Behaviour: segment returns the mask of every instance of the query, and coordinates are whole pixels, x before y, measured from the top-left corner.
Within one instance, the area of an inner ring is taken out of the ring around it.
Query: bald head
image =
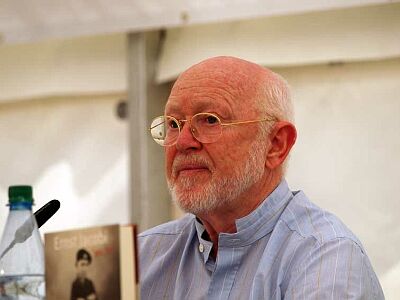
[[[194,65],[185,71],[179,76],[172,89],[171,96],[182,93],[182,91],[196,88],[207,88],[210,94],[216,93],[223,94],[227,97],[243,102],[246,106],[250,105],[262,115],[267,114],[274,116],[282,120],[288,120],[293,121],[289,90],[286,81],[277,74],[266,68],[254,63],[239,58],[224,56],[220,56],[207,59],[199,63]]]
[[[232,88],[247,89],[254,89],[262,82],[267,79],[272,72],[258,65],[248,61],[233,57],[220,56],[220,57],[209,58],[199,63],[194,65],[180,75],[177,81],[186,80],[206,79],[203,74],[207,74],[207,79],[212,80],[219,80],[232,85]]]

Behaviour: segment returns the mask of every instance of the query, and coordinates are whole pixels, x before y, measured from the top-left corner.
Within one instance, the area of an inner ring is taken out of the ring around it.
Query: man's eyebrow
[[[168,101],[165,106],[164,111],[164,112],[175,113],[180,113],[182,109],[182,105],[179,104],[175,102],[170,102]]]
[[[178,112],[180,109],[179,110],[180,106],[172,104],[169,104],[165,106],[165,108],[164,112]]]
[[[196,113],[203,112],[217,113],[220,117],[224,117],[226,118],[230,116],[231,116],[232,111],[230,106],[226,105],[220,103],[218,104],[211,102],[201,102],[203,103],[199,103],[199,105],[195,106]]]
[[[231,112],[231,110],[229,106],[225,105],[216,105],[215,103],[209,102],[198,102],[193,104],[192,108],[194,112],[194,113],[207,112],[220,112],[221,114],[225,114]],[[182,113],[180,105],[172,104],[165,106],[165,112],[168,112],[168,114],[172,114],[174,113],[178,114]]]

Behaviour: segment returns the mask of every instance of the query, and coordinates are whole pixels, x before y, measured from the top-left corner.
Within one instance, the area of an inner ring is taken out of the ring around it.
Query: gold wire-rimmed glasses
[[[202,143],[212,143],[217,141],[222,135],[222,128],[225,126],[239,125],[267,121],[276,121],[276,118],[270,117],[254,120],[234,121],[236,122],[223,123],[218,116],[212,113],[208,113],[200,113],[193,115],[189,120],[178,120],[171,116],[160,116],[153,119],[149,129],[152,137],[156,143],[162,146],[173,146],[177,141],[184,123],[188,122],[192,133],[195,139]]]

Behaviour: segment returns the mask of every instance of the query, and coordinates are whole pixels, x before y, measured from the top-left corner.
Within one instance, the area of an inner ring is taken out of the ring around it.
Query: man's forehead
[[[165,107],[165,113],[172,115],[189,114],[194,114],[202,112],[213,112],[218,114],[223,117],[234,117],[234,115],[244,107],[249,107],[253,106],[253,101],[254,95],[250,93],[243,93],[239,90],[231,89],[226,89],[222,82],[218,87],[214,88],[207,86],[191,87],[193,88],[177,91],[172,91],[170,97],[169,97]]]

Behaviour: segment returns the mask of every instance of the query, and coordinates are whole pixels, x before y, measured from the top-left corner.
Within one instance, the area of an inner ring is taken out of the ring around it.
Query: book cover
[[[135,226],[107,225],[45,234],[45,264],[46,300],[103,300],[108,299],[113,300],[138,299],[137,292],[137,261],[135,247]]]

